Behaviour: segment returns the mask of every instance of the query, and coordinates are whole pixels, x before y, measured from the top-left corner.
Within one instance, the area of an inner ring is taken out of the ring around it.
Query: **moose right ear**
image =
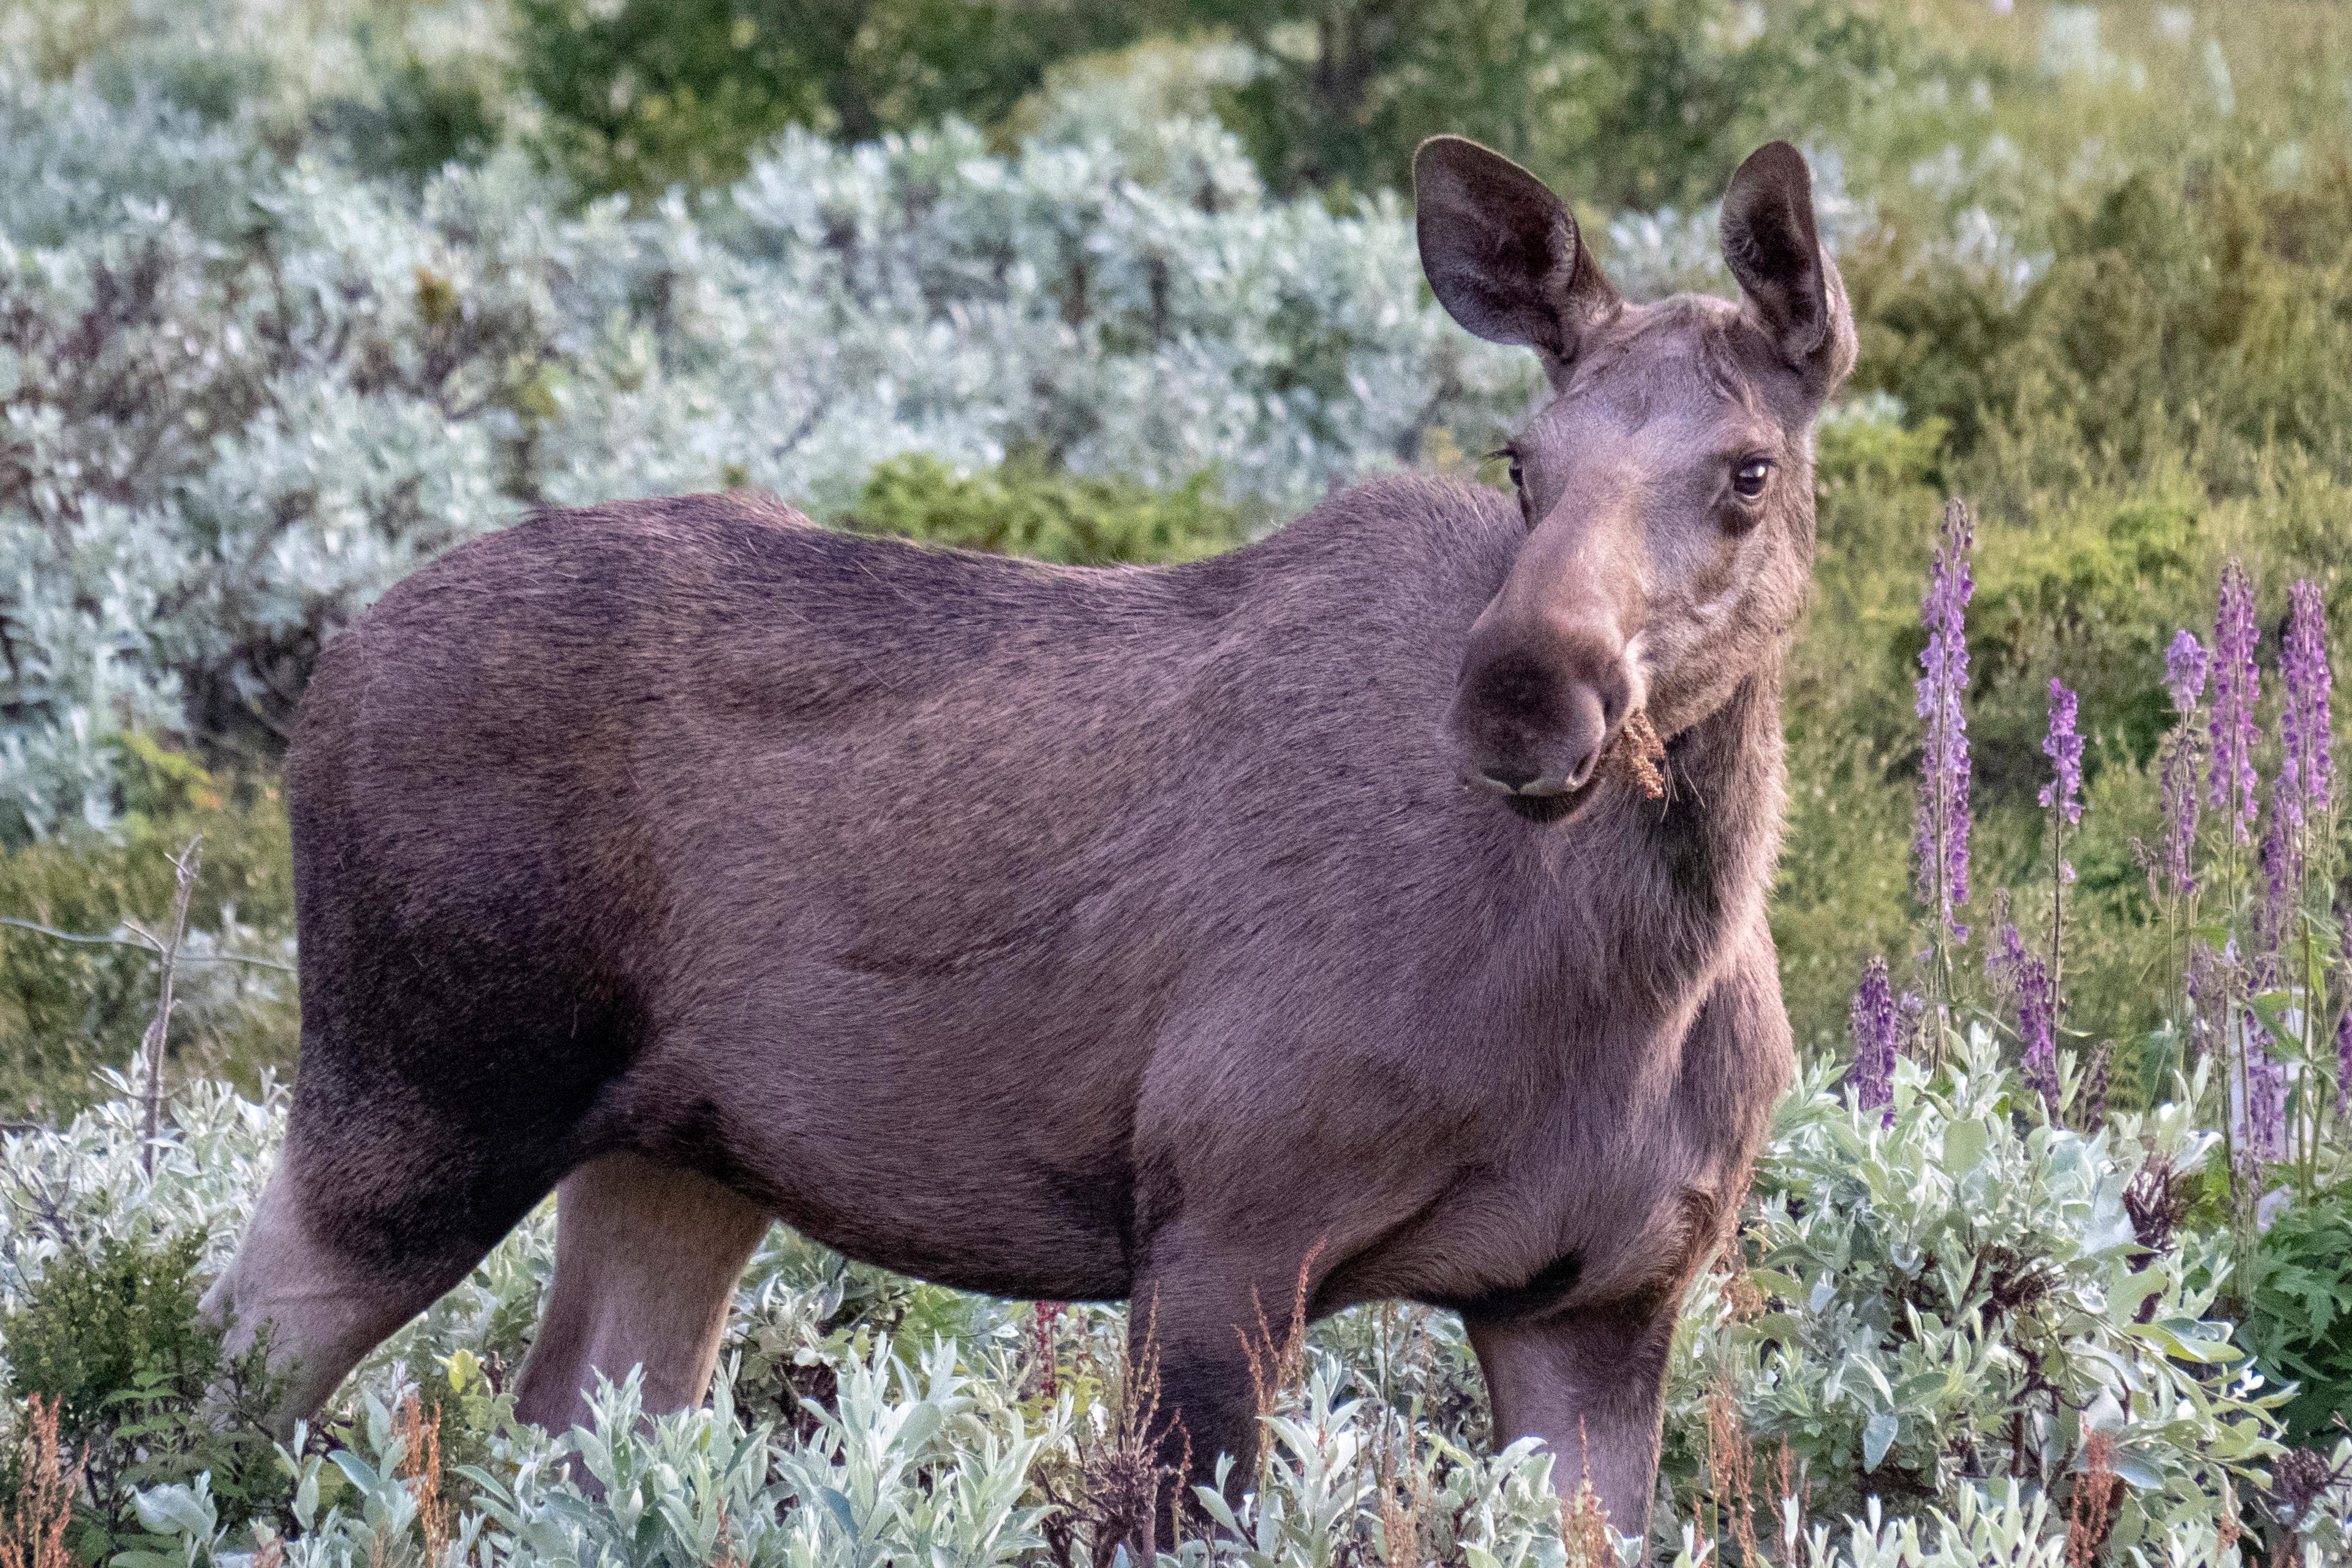
[[[1441,305],[1465,330],[1490,342],[1528,345],[1539,353],[1556,381],[1574,359],[1583,334],[1618,310],[1621,300],[1581,243],[1576,221],[1563,203],[1532,174],[1507,159],[1464,137],[1440,136],[1424,141],[1415,155],[1413,169],[1418,247],[1423,269]]]

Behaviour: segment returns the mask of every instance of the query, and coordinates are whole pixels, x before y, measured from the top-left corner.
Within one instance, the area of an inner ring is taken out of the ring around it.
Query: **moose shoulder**
[[[1791,1060],[1763,911],[1781,810],[1778,677],[1812,554],[1811,423],[1853,353],[1842,286],[1816,237],[1804,163],[1777,142],[1742,166],[1724,204],[1725,250],[1744,298],[1625,304],[1596,269],[1566,208],[1530,174],[1469,142],[1435,140],[1416,163],[1422,257],[1439,300],[1470,331],[1538,352],[1555,394],[1512,445],[1516,497],[1418,478],[1363,484],[1244,550],[1171,570],[1074,571],[832,534],[761,501],[705,497],[547,515],[458,550],[402,585],[326,651],[305,700],[291,769],[304,1048],[283,1162],[210,1309],[247,1336],[266,1321],[291,1377],[285,1418],[315,1407],[362,1354],[466,1273],[550,1189],[560,1193],[558,1276],[521,1384],[525,1415],[563,1423],[593,1377],[642,1364],[653,1408],[704,1397],[734,1279],[774,1217],[877,1264],[1007,1296],[1134,1299],[1160,1362],[1166,1448],[1200,1476],[1255,1443],[1245,1331],[1306,1273],[1311,1311],[1398,1297],[1460,1310],[1489,1380],[1499,1437],[1535,1434],[1584,1465],[1620,1530],[1643,1527],[1657,1456],[1664,1356],[1682,1291],[1717,1243]],[[1648,732],[1664,739],[1659,795],[1613,763]]]

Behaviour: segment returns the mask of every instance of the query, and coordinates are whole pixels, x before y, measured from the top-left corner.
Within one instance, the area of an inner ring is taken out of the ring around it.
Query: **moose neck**
[[[1623,1008],[1637,996],[1647,1001],[1634,1012],[1670,1016],[1694,1003],[1694,993],[1711,982],[1725,955],[1761,915],[1778,851],[1784,789],[1779,661],[1777,658],[1742,681],[1718,709],[1666,742],[1667,795],[1654,801],[1628,789],[1599,810],[1554,866],[1554,895],[1586,904],[1597,921],[1566,921],[1535,960],[1572,1010]]]
[[[1778,853],[1785,784],[1780,688],[1784,647],[1739,684],[1719,708],[1667,742],[1668,798],[1664,811],[1649,816],[1652,843],[1662,858],[1677,872],[1677,890],[1696,894],[1698,887],[1682,885],[1685,875],[1700,876],[1729,913],[1748,898],[1761,899]]]

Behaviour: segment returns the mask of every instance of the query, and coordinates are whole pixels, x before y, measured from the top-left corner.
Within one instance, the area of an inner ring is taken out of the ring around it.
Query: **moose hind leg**
[[[295,1423],[314,1413],[351,1369],[385,1338],[463,1278],[488,1247],[436,1248],[395,1262],[376,1249],[354,1248],[336,1237],[336,1220],[308,1203],[300,1165],[289,1152],[269,1180],[230,1266],[207,1291],[202,1306],[206,1318],[226,1327],[225,1350],[241,1356],[266,1332],[272,1377],[282,1381],[276,1391],[273,1422],[281,1438],[290,1436]]]
[[[556,1431],[583,1420],[598,1373],[615,1382],[642,1366],[643,1409],[655,1415],[698,1405],[708,1392],[735,1285],[771,1220],[766,1211],[703,1175],[629,1152],[596,1158],[570,1173],[558,1186],[558,1252],[555,1281],[540,1331],[522,1370],[518,1404],[519,1416]]]

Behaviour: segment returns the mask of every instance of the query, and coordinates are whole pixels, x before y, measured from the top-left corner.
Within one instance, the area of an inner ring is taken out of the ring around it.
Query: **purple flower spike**
[[[2285,699],[2281,717],[2284,758],[2274,798],[2296,826],[2302,826],[2307,815],[2326,816],[2332,801],[2331,674],[2326,647],[2326,613],[2317,586],[2306,578],[2294,583],[2290,593],[2290,615],[2281,654]]]
[[[2037,1090],[2053,1115],[2059,1107],[2059,1092],[2054,1038],[2056,1002],[2047,964],[2029,953],[2014,923],[2003,924],[1986,965],[2013,1009],[2019,1037],[2023,1047],[2020,1071],[2028,1086]]]
[[[2352,1114],[2352,1011],[2348,1011],[2339,1026],[2336,1042],[2336,1092],[2335,1105],[2336,1113],[2340,1118]]]
[[[2273,789],[2273,813],[2260,853],[2266,879],[2262,931],[2269,947],[2275,952],[2286,940],[2302,891],[2305,866],[2301,837],[2294,829],[2294,814],[2290,809],[2284,775]]]
[[[2193,852],[2200,816],[2199,759],[2194,719],[2206,689],[2210,661],[2206,649],[2192,632],[2179,630],[2166,653],[2167,685],[2180,721],[2161,745],[2158,766],[2160,813],[2164,826],[2160,853],[2152,858],[2143,856],[2158,897],[2185,898],[2198,889],[2193,871]]]
[[[1865,1110],[1884,1106],[1887,1123],[1893,1121],[1891,1082],[1894,1065],[1899,1052],[1901,1026],[1885,962],[1881,956],[1870,959],[1851,1005],[1850,1022],[1855,1054],[1853,1078],[1859,1107]]]
[[[2189,1038],[2183,1066],[2193,1065],[2201,1054],[2218,1046],[2218,1029],[2213,1014],[2226,1003],[2229,972],[2226,961],[2205,940],[2193,941],[2185,974],[2189,1019]]]
[[[2167,682],[2176,711],[2184,717],[2191,713],[2202,699],[2207,683],[2210,659],[2204,647],[2191,632],[2179,630],[2167,650]]]
[[[2049,727],[2042,749],[2053,764],[2053,780],[2040,790],[2040,804],[2046,809],[2055,807],[2069,825],[2079,823],[2083,809],[2081,801],[2083,742],[2077,731],[2078,696],[2053,677],[2049,683]]]
[[[2213,692],[2208,803],[2214,811],[2227,814],[2236,842],[2249,845],[2258,810],[2253,755],[2257,742],[2255,711],[2260,693],[2260,673],[2254,658],[2258,635],[2252,586],[2242,567],[2234,558],[2225,564],[2221,578],[2212,672]]]
[[[2243,1076],[2240,1086],[2242,1095],[2242,1112],[2237,1126],[2239,1164],[2250,1173],[2285,1158],[2287,1152],[2287,1103],[2290,1090],[2286,1068],[2263,1047],[2270,1037],[2250,1020]]]
[[[2158,891],[2163,893],[2167,882],[2173,896],[2185,897],[2197,889],[2191,860],[2200,816],[2197,770],[2197,750],[2193,729],[2185,722],[2163,742],[2158,767],[2160,809],[2164,828],[2160,856],[2150,872],[2160,880]]]
[[[1970,766],[1964,705],[1969,681],[1965,615],[1974,589],[1969,556],[1972,542],[1972,525],[1966,506],[1955,500],[1946,506],[1939,545],[1933,561],[1921,618],[1929,637],[1920,657],[1923,674],[1917,683],[1916,713],[1924,721],[1921,795],[1915,845],[1922,894],[1938,928],[1958,943],[1967,941],[1968,929],[1957,921],[1956,913],[1969,900]]]

